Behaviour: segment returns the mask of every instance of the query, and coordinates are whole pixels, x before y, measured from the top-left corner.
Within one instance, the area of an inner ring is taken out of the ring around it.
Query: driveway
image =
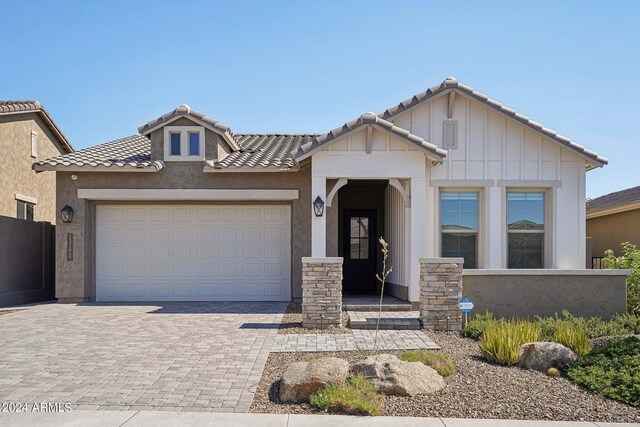
[[[286,303],[197,303],[85,304],[78,305],[46,304],[32,307],[27,310],[0,316],[0,402],[23,402],[71,403],[74,409],[117,409],[232,412],[247,412],[285,309]]]

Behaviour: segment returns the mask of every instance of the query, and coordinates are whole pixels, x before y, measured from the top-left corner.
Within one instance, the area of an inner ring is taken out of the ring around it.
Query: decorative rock
[[[311,362],[295,362],[288,366],[281,379],[280,388],[280,400],[284,402],[301,402],[309,400],[309,396],[324,387],[331,384],[343,382],[347,379],[349,372],[349,365],[347,360],[331,357],[316,360]]]
[[[578,360],[577,354],[567,347],[561,344],[553,342],[536,342],[532,343],[526,343],[521,346],[519,352],[519,366],[523,368],[537,370],[546,373],[549,368],[565,369],[570,365]]]
[[[376,387],[380,391],[386,394],[409,396],[432,393],[444,387],[445,383],[442,377],[433,369],[420,362],[407,362],[399,360],[395,355],[381,354],[379,355],[371,356],[355,364],[352,368],[353,373],[363,373]]]

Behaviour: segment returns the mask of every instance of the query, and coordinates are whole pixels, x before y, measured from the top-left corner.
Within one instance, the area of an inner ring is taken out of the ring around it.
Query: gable
[[[461,99],[471,102],[498,115],[502,118],[527,129],[542,138],[553,143],[585,160],[587,169],[600,167],[608,163],[607,159],[564,136],[538,123],[508,107],[469,87],[460,83],[454,77],[448,77],[444,82],[406,100],[382,113],[380,117],[395,123],[399,126],[406,127],[409,131],[425,138],[437,145],[441,144],[439,134],[435,128],[452,113],[453,120],[461,116],[459,104]],[[417,110],[423,110],[422,113],[418,113],[419,118],[415,117]],[[450,107],[451,93],[455,95]],[[429,109],[428,114],[424,113],[425,106]],[[429,137],[424,135],[428,133]]]

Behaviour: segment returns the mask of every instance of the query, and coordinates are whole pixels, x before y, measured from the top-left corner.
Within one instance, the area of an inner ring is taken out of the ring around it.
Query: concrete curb
[[[522,427],[615,427],[630,426],[640,427],[640,423],[606,423],[559,421],[475,419],[430,418],[408,417],[363,417],[332,415],[254,414],[148,411],[78,410],[65,413],[0,413],[0,424],[4,426],[23,426],[38,427],[61,426],[83,426],[88,425],[102,427],[143,427],[148,426],[169,427],[192,426],[196,427],[212,425],[234,427],[246,426],[277,427],[342,427],[346,425],[353,427],[415,427],[505,427],[509,426]]]

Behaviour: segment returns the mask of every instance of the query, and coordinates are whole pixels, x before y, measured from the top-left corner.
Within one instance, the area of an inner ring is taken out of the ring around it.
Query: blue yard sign
[[[461,313],[470,313],[472,310],[474,306],[473,302],[468,298],[464,298],[462,299],[461,299],[458,305]]]

